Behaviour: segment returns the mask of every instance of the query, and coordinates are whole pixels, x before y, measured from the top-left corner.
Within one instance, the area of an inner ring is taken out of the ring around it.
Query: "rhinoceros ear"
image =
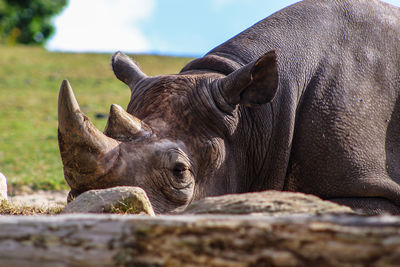
[[[122,52],[118,51],[113,55],[112,60],[112,66],[114,73],[118,79],[125,83],[126,84],[132,89],[137,82],[147,77],[133,60]]]
[[[255,107],[270,102],[275,97],[279,83],[279,77],[277,61],[277,56],[275,51],[270,51],[263,55],[258,59],[242,67],[221,80],[221,90],[224,97],[228,102],[229,104],[233,105],[240,104],[251,107]]]

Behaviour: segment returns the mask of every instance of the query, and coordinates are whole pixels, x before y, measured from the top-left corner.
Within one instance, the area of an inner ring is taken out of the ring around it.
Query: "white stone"
[[[114,210],[122,207],[127,209],[131,208],[134,213],[143,213],[151,216],[155,216],[154,211],[145,191],[141,188],[132,186],[120,186],[111,188],[104,189],[90,190],[83,193],[67,205],[63,212],[64,213],[110,213],[117,212]]]
[[[7,200],[7,195],[8,197],[7,190],[7,180],[4,174],[0,172],[0,200]]]

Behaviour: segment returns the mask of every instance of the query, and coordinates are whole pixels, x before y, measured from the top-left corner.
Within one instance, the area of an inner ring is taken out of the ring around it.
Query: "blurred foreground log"
[[[391,216],[377,217],[364,217],[352,215],[285,215],[279,216],[235,215],[169,215],[154,217],[138,215],[93,215],[72,214],[56,216],[0,216],[0,266],[183,266],[316,266],[395,266],[400,264],[400,218]]]

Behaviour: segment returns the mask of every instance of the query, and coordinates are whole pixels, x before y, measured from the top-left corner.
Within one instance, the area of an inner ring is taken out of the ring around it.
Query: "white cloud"
[[[68,6],[60,16],[56,18],[55,25],[57,30],[55,35],[48,43],[46,47],[51,50],[72,51],[80,52],[84,51],[101,52],[111,52],[119,50],[127,52],[149,52],[150,46],[139,26],[140,23],[151,17],[155,7],[155,0],[70,0]]]

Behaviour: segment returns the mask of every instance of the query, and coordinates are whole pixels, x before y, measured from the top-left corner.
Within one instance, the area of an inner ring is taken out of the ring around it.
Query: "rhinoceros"
[[[118,105],[112,105],[105,132],[98,131],[81,111],[68,81],[63,82],[60,89],[58,111],[59,124],[58,137],[65,178],[71,188],[69,200],[87,190],[123,186],[138,186],[146,191],[156,212],[162,213],[186,206],[192,201],[208,196],[268,190],[304,192],[374,214],[386,212],[400,213],[400,9],[375,0],[306,0],[288,7],[270,16],[213,49],[204,56],[191,61],[177,74],[148,77],[130,57],[118,51],[112,58],[112,68],[117,78],[131,89],[131,98],[126,111]]]

